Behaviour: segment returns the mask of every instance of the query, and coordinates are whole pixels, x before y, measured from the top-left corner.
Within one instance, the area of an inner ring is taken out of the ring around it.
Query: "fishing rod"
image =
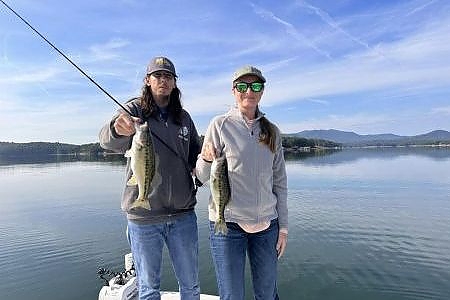
[[[133,116],[129,109],[128,109],[119,102],[111,95],[104,89],[98,84],[87,74],[70,59],[44,36],[14,10],[2,0],[0,0],[1,4],[2,3],[19,18],[29,27],[37,34],[43,39],[54,49],[61,55],[86,77],[102,91],[111,99],[118,105],[127,113],[131,116]],[[155,133],[151,131],[152,135],[155,137],[172,152],[183,160],[187,167],[187,162],[171,147],[160,137]],[[197,186],[201,186],[201,182],[199,180],[200,185],[196,183]]]
[[[119,106],[126,112],[131,116],[133,116],[133,114],[124,106],[119,102],[103,88],[79,67],[69,58],[52,43],[43,35],[37,30],[27,21],[6,3],[2,0],[0,0],[1,3],[6,7],[15,15],[21,20],[37,34],[55,50],[61,55],[70,63],[80,72],[86,77]]]

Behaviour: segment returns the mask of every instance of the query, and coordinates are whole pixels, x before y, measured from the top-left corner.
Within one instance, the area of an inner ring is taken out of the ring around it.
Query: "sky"
[[[260,68],[268,81],[259,107],[285,134],[316,129],[334,129],[364,134],[390,133],[410,136],[441,129],[450,131],[450,2],[446,0],[370,1],[361,0],[247,1],[95,0],[62,1],[56,0],[3,0],[9,5],[120,103],[141,94],[146,66],[152,57],[160,55],[169,57],[175,64],[184,107],[191,115],[200,134],[204,134],[211,118],[229,110],[235,103],[231,90],[231,75],[237,68],[249,64]],[[32,142],[39,141],[81,144],[97,142],[99,129],[109,120],[119,107],[114,102],[0,2],[0,142]]]

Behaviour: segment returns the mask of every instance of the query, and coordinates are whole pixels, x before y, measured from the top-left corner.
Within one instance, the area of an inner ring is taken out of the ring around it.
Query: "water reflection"
[[[405,156],[417,156],[429,158],[438,161],[450,159],[450,149],[442,147],[402,147],[382,148],[347,148],[340,150],[328,149],[319,151],[290,153],[286,153],[285,157],[287,161],[302,161],[302,163],[312,165],[332,165],[346,163],[363,159],[381,159],[388,160]]]
[[[350,149],[304,155],[300,160],[287,160],[289,186],[288,203],[290,212],[289,243],[284,257],[280,260],[278,281],[281,299],[335,300],[422,299],[447,299],[450,292],[450,237],[450,204],[448,194],[450,187],[450,151],[445,149]],[[124,183],[123,156],[102,158],[44,157],[37,159],[23,158],[1,162],[0,169],[0,199],[3,203],[0,218],[0,264],[8,279],[0,283],[0,299],[96,299],[102,283],[96,279],[97,267],[104,267],[119,271],[123,264],[123,254],[129,251],[124,232],[125,218],[120,209],[120,200]],[[215,275],[209,251],[207,206],[209,191],[207,186],[199,189],[197,211],[199,228],[200,264],[200,280],[205,293],[217,293]],[[164,259],[162,288],[166,290],[178,289],[170,263]],[[251,287],[250,276],[246,276],[245,285]],[[246,299],[253,299],[249,292]]]
[[[12,156],[8,156],[0,155],[0,166],[4,165],[27,164],[38,164],[53,163],[74,162],[78,161],[95,162],[109,162],[114,165],[125,164],[126,160],[123,154],[109,154],[107,155],[100,155],[96,156],[84,155],[32,155]]]
[[[391,148],[356,148],[334,149],[325,149],[307,152],[285,152],[285,160],[293,162],[300,161],[304,164],[311,165],[330,165],[341,164],[362,159],[391,159],[406,156],[423,156],[438,161],[446,160],[450,158],[450,149],[437,147],[395,147]],[[125,164],[126,160],[123,154],[108,154],[106,155],[34,155],[8,156],[0,155],[0,166],[4,165],[25,164],[56,163],[80,161],[95,162],[109,162],[112,164]]]

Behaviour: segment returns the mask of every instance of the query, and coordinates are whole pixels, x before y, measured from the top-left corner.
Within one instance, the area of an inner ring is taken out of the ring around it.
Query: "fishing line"
[[[79,67],[69,58],[36,29],[13,9],[7,4],[2,0],[0,0],[1,3],[6,7],[29,27],[44,40],[55,50],[61,55],[69,62],[80,72],[86,77],[119,106],[126,112],[131,116],[133,116],[133,114],[125,107],[119,102],[103,88],[98,84],[87,74]]]
[[[2,0],[0,2],[5,6],[12,12],[20,19],[37,34],[43,39],[55,50],[61,55],[86,77],[102,91],[111,99],[118,105],[127,113],[131,116],[133,116],[129,109],[128,109],[119,102],[111,95],[104,89],[98,84],[87,74],[70,59],[44,36],[38,31],[28,22]],[[175,154],[176,156],[181,158],[187,167],[189,167],[186,160],[181,156],[161,138],[152,131],[151,130],[152,135],[156,137],[159,141]],[[196,186],[201,186],[201,183],[199,180],[200,185],[195,182]],[[188,168],[188,172],[190,169]]]

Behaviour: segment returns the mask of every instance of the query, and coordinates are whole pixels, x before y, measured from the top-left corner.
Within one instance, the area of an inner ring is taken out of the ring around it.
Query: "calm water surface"
[[[279,293],[281,299],[365,299],[449,299],[450,288],[450,149],[376,149],[370,150],[346,150],[331,154],[288,161],[290,226],[288,248],[279,265]],[[3,276],[0,282],[0,299],[97,299],[102,283],[96,276],[97,268],[104,267],[119,271],[123,268],[123,257],[129,250],[124,233],[126,223],[119,205],[123,182],[124,166],[119,163],[97,162],[63,162],[24,164],[15,164],[0,159],[0,265]],[[206,208],[209,188],[200,188],[197,211],[199,223],[201,288],[204,293],[217,293],[209,249]],[[177,288],[173,273],[165,255],[162,288],[171,291]],[[251,284],[247,275],[246,285],[250,288]]]

